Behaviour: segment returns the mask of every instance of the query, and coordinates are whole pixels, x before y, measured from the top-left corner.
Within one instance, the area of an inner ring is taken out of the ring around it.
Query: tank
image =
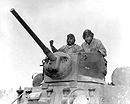
[[[126,80],[130,78],[128,71],[129,68],[121,67],[123,68],[116,68],[112,76],[112,83],[108,85],[105,81],[105,77],[107,69],[106,63],[103,57],[98,53],[87,53],[83,52],[67,54],[62,52],[58,52],[52,53],[42,42],[26,23],[24,21],[15,10],[13,7],[10,11],[16,18],[26,30],[35,41],[40,47],[43,51],[46,56],[42,61],[43,64],[40,66],[43,66],[43,72],[33,76],[32,85],[32,87],[25,87],[22,91],[21,87],[17,90],[18,96],[12,103],[12,104],[16,102],[17,100],[17,104],[130,104],[130,80],[126,81]],[[125,80],[127,84],[123,84],[125,83]],[[122,77],[125,76],[126,74],[126,77]]]

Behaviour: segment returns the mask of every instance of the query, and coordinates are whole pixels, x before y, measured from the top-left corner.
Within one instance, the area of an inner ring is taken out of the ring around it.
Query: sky
[[[42,59],[44,59],[45,55],[40,48],[16,19],[11,13],[9,9],[14,8],[24,20],[37,35],[48,48],[49,46],[49,40],[54,39],[54,45],[58,48],[66,43],[66,35],[69,33],[74,33],[76,38],[76,44],[80,45],[83,43],[82,34],[85,29],[89,29],[93,32],[95,37],[101,40],[107,50],[107,56],[106,58],[108,62],[108,73],[106,77],[106,82],[111,82],[111,75],[115,68],[124,66],[130,67],[129,61],[130,55],[129,41],[130,37],[129,35],[130,33],[129,29],[130,25],[130,5],[129,0],[0,0],[0,80],[1,84],[0,85],[0,89],[8,88],[12,88],[17,89],[21,86],[22,88],[32,86],[32,80],[31,76],[35,73],[42,73],[42,67],[40,67]]]

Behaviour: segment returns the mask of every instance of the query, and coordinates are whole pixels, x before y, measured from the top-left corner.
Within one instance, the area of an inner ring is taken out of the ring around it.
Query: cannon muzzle
[[[20,16],[15,10],[13,7],[10,11],[16,18],[26,30],[31,36],[35,41],[41,48],[45,54],[49,59],[53,61],[57,59],[56,58],[53,54],[42,42],[37,36],[31,29],[24,21]]]

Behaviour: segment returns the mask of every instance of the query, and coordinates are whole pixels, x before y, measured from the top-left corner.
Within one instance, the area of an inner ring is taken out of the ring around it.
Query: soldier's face
[[[89,44],[91,43],[93,38],[91,34],[92,33],[89,33],[87,32],[84,38],[85,42]]]
[[[73,45],[75,43],[75,39],[73,37],[69,37],[67,40],[67,45]]]

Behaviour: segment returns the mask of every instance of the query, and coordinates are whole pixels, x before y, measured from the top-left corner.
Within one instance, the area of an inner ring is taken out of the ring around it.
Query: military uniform
[[[80,52],[78,51],[82,48],[79,46],[80,45],[74,44],[70,46],[68,45],[64,45],[60,48],[57,50],[60,51],[67,53],[75,53]]]
[[[89,46],[86,42],[84,42],[82,43],[81,48],[86,52],[95,52],[99,51],[104,57],[107,55],[106,52],[106,50],[104,46],[100,40],[98,39],[93,38],[92,42],[91,42]]]

